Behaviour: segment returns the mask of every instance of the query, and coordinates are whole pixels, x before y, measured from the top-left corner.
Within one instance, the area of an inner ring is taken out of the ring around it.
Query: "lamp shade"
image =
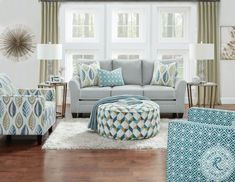
[[[202,43],[198,44],[190,44],[189,50],[190,54],[190,59],[201,60],[213,60],[214,58],[214,44],[207,44]]]
[[[38,44],[37,47],[37,59],[41,60],[45,59],[46,60],[61,60],[62,58],[62,44]]]

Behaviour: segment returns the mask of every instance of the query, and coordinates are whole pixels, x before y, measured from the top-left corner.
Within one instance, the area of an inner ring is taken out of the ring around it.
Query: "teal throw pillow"
[[[123,69],[119,68],[112,71],[109,71],[101,69],[98,70],[98,74],[99,86],[104,87],[109,86],[113,87],[111,86],[120,86],[124,85],[124,82],[122,74],[122,70]]]
[[[167,64],[164,64],[158,61],[154,63],[154,68],[153,75],[151,83],[151,85],[158,85],[163,86],[174,87],[175,85],[176,76],[177,70],[177,65],[174,61],[174,63]]]

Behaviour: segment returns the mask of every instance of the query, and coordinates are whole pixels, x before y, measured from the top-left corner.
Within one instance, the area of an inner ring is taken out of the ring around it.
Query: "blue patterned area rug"
[[[89,120],[88,118],[79,119],[61,120],[56,128],[47,140],[43,146],[42,149],[68,150],[73,149],[167,149],[167,134],[169,119],[161,119],[160,126],[160,131],[155,137],[148,139],[132,141],[121,141],[102,137],[96,133],[88,130],[87,127]]]

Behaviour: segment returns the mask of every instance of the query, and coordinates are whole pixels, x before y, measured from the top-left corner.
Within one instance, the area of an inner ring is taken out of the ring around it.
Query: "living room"
[[[235,63],[235,0],[229,0],[119,0],[86,0],[0,0],[0,152],[0,181],[147,181],[235,181],[235,131],[233,126],[235,119],[235,85],[231,84]]]

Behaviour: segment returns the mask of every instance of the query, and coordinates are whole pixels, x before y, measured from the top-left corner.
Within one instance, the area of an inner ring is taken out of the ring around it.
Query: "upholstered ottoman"
[[[102,104],[98,108],[97,123],[98,121],[98,134],[105,137],[122,140],[136,140],[145,139],[156,136],[158,132],[160,127],[159,122],[160,124],[160,115],[159,106],[154,102],[147,100],[143,100],[136,103],[127,104],[124,102],[119,102]]]

